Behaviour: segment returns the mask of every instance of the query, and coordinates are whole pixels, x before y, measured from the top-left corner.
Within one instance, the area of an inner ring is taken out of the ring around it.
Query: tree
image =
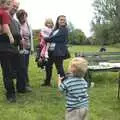
[[[120,7],[120,1],[118,0],[95,0],[93,4],[93,5],[95,12],[94,11],[95,16],[92,22],[92,29],[94,32],[95,37],[96,35],[96,41],[97,39],[98,43],[109,44],[116,43],[120,41],[120,13],[119,15]]]
[[[81,44],[85,44],[86,42],[86,37],[84,33],[85,32],[81,32],[83,31],[79,29],[75,29],[73,24],[72,24],[70,21],[68,25],[69,31],[69,43],[72,44],[80,45]]]
[[[38,45],[39,41],[39,37],[40,29],[35,29],[37,30],[33,30],[33,35],[34,43],[34,47],[36,47]]]

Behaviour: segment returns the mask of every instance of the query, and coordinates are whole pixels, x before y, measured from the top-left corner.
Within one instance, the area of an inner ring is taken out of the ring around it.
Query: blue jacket
[[[64,59],[69,57],[69,54],[67,46],[68,40],[68,29],[66,27],[62,27],[58,29],[55,35],[55,31],[52,32],[50,36],[48,41],[52,43],[55,43],[55,48],[52,52],[52,56],[58,57],[62,57]]]

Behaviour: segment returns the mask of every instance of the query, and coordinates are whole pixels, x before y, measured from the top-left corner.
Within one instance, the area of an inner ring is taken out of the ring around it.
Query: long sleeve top
[[[52,56],[58,57],[62,57],[64,59],[68,54],[67,44],[68,40],[68,29],[66,27],[62,27],[58,29],[52,32],[52,33],[47,41],[51,43],[55,43],[55,49],[53,51]]]
[[[34,50],[33,45],[33,39],[32,34],[32,30],[27,22],[26,22],[22,25],[21,26],[21,30],[22,40],[23,40],[25,45],[23,45],[25,49],[27,49]]]
[[[69,77],[66,79],[60,84],[59,89],[63,94],[64,92],[64,94],[66,98],[66,108],[70,109],[77,108],[88,107],[88,98],[87,87],[88,89],[87,83],[84,79],[84,78],[73,77]]]

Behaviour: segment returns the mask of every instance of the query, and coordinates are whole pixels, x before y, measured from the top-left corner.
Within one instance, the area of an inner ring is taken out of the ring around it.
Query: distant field
[[[0,71],[0,120],[64,120],[65,106],[64,108],[65,102],[64,97],[58,92],[56,81],[57,81],[56,72],[55,68],[54,68],[52,80],[52,87],[41,87],[40,84],[43,83],[44,78],[44,71],[43,71],[39,68],[37,68],[35,61],[35,57],[31,56],[29,72],[30,80],[33,91],[32,93],[21,94],[17,94],[17,101],[15,104],[11,104],[7,103],[7,102],[4,95],[4,90],[1,73]],[[89,111],[90,120],[120,120],[120,100],[117,100],[116,95],[117,97],[117,83],[116,81],[117,77],[117,73],[97,73],[93,74],[93,81],[95,82],[95,86],[93,88],[89,88],[90,104],[89,109],[90,113]],[[101,46],[70,46],[69,49],[72,57],[73,57],[75,52],[84,51],[99,51],[100,47]],[[107,51],[115,51],[119,52],[120,50],[120,49],[112,47],[107,47]],[[67,67],[70,60],[71,59],[64,61],[65,70],[67,71]]]

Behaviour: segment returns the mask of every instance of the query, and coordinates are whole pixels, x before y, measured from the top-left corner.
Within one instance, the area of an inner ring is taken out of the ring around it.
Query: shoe
[[[26,86],[26,88],[22,90],[17,90],[18,93],[23,93],[32,92],[32,88],[30,86]]]
[[[25,89],[17,90],[17,93],[26,93],[27,92],[26,87]]]
[[[26,86],[26,87],[25,91],[28,92],[32,92],[32,88],[30,86]]]
[[[15,94],[10,94],[12,95],[6,95],[6,97],[8,101],[8,102],[13,103],[17,102],[16,101],[16,97]]]

